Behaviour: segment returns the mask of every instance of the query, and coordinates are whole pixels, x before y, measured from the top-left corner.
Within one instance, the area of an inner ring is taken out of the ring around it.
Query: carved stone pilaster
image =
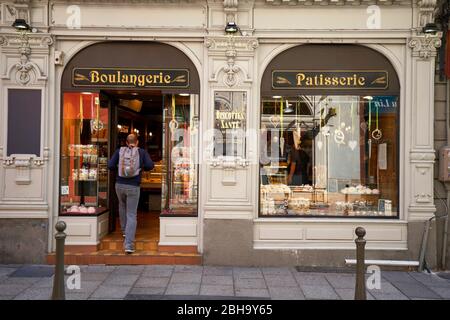
[[[223,3],[224,7],[224,11],[226,15],[226,22],[236,22],[237,18],[237,12],[238,4],[238,0],[224,0]]]
[[[258,46],[258,42],[256,38],[227,35],[229,36],[224,36],[209,38],[205,39],[205,45],[209,51],[209,55],[213,57],[214,60],[221,60],[223,62],[220,68],[212,71],[211,75],[209,80],[213,82],[219,82],[218,75],[223,72],[223,83],[229,87],[235,87],[239,82],[239,74],[243,74],[242,82],[252,82],[252,79],[250,75],[250,71],[237,63],[238,57],[252,59],[255,50]]]
[[[424,26],[428,23],[430,23],[434,22],[434,16],[435,16],[437,0],[421,0],[418,2],[419,10],[418,24],[419,28],[420,28]]]
[[[413,37],[409,40],[408,45],[412,49],[412,53],[413,57],[418,57],[422,59],[428,59],[431,57],[435,57],[437,53],[437,49],[441,46],[442,42],[441,39],[442,33],[439,33],[435,35],[424,34],[426,35],[418,35]]]

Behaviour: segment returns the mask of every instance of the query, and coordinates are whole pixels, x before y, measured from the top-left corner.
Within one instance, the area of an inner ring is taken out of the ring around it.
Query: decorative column
[[[422,34],[422,27],[433,20],[432,10],[436,4],[436,0],[421,0],[419,4],[418,28],[414,35],[409,39],[408,45],[411,50],[412,57],[411,74],[411,91],[406,94],[411,94],[411,132],[409,156],[410,172],[406,172],[410,179],[408,184],[410,189],[408,221],[430,219],[436,210],[433,200],[433,169],[435,158],[433,126],[434,128],[434,93],[435,59],[438,49],[441,45],[441,39],[442,33],[432,34]]]

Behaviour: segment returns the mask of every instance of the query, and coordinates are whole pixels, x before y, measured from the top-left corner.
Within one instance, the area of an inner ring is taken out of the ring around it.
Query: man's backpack
[[[139,147],[121,147],[119,151],[119,158],[118,173],[119,177],[126,178],[130,178],[138,176],[141,170]]]

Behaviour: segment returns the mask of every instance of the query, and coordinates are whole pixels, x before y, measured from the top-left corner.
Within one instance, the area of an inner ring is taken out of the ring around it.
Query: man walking
[[[154,169],[154,164],[149,155],[145,150],[138,147],[138,137],[134,134],[129,134],[126,141],[127,146],[117,149],[108,163],[108,169],[117,171],[117,176],[115,188],[119,203],[119,213],[122,232],[125,238],[124,243],[125,252],[131,255],[135,250],[134,245],[137,223],[137,210],[140,194],[141,170],[148,171]]]

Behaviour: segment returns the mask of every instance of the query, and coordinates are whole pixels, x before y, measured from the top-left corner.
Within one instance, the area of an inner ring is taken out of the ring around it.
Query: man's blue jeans
[[[121,184],[116,183],[115,187],[117,196],[119,201],[119,211],[120,221],[122,232],[125,236],[124,245],[125,249],[134,249],[133,243],[134,245],[137,223],[137,209],[139,201],[140,193],[140,187],[136,186]]]

